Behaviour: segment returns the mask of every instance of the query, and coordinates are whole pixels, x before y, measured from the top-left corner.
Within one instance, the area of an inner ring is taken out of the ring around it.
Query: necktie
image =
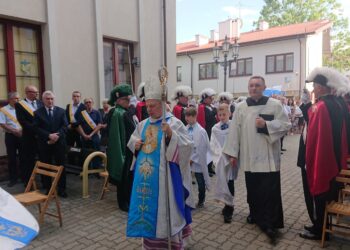
[[[228,124],[225,123],[221,125],[221,130],[224,130],[228,128]]]
[[[51,123],[53,119],[53,109],[51,108],[49,108],[49,119]]]
[[[36,103],[35,101],[34,101],[32,101],[32,105],[36,111],[37,108]]]

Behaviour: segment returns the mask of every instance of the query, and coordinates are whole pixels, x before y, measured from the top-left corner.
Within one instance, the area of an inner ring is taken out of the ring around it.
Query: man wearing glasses
[[[72,102],[71,104],[67,104],[66,109],[66,114],[67,120],[69,123],[67,132],[66,141],[68,146],[73,147],[75,146],[81,148],[82,144],[80,138],[80,136],[77,130],[79,117],[82,111],[86,109],[85,105],[81,102],[81,93],[78,91],[73,91],[72,96]]]
[[[34,111],[43,106],[42,102],[37,99],[38,91],[36,87],[32,85],[25,86],[25,99],[20,101],[15,104],[15,108],[18,122],[19,122],[22,128],[22,134],[21,141],[22,149],[20,153],[20,161],[23,167],[22,171],[24,184],[26,185],[28,182],[34,167],[36,154],[37,154],[37,144],[35,135],[34,130],[33,120],[34,116]]]

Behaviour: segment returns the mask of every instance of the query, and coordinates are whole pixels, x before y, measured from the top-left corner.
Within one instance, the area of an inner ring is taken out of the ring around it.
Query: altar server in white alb
[[[34,217],[29,213],[27,209],[20,204],[14,197],[5,191],[0,187],[0,250],[13,250],[17,249],[22,248],[27,245],[38,235],[39,231],[39,227],[38,223]]]
[[[232,166],[235,167],[239,160],[239,165],[245,172],[247,195],[247,199],[249,206],[250,214],[247,218],[247,223],[256,223],[260,228],[270,239],[271,243],[275,243],[277,235],[277,229],[284,227],[283,218],[283,213],[281,195],[280,172],[281,159],[280,158],[280,139],[289,129],[291,125],[287,116],[284,112],[281,103],[277,100],[264,96],[263,93],[266,87],[264,78],[260,76],[252,76],[248,83],[248,91],[250,96],[246,101],[239,104],[236,108],[229,130],[229,134],[222,151],[229,156]]]
[[[229,105],[229,110],[231,114],[230,117],[231,120],[232,118],[232,114],[234,113],[235,107],[234,103],[232,102],[233,100],[233,95],[229,92],[221,92],[220,94],[219,92],[218,99],[220,104],[223,103],[225,103]]]
[[[195,176],[198,186],[198,199],[197,208],[201,208],[204,207],[205,197],[206,190],[210,191],[210,179],[208,171],[207,162],[207,156],[210,152],[209,139],[205,129],[200,126],[197,121],[197,111],[194,107],[190,107],[185,110],[185,118],[188,123],[186,127],[189,135],[193,143],[193,149],[190,163],[191,165],[191,169]]]
[[[168,249],[168,238],[167,215],[169,212],[171,220],[171,237],[172,249],[183,249],[186,242],[191,233],[190,223],[192,222],[191,215],[191,210],[194,206],[194,202],[191,191],[192,183],[189,163],[193,145],[182,122],[170,113],[166,113],[165,122],[162,121],[162,112],[161,91],[159,80],[152,76],[146,83],[144,88],[147,111],[150,117],[140,122],[137,126],[129,141],[128,146],[136,157],[136,161],[133,167],[134,177],[131,199],[129,210],[127,226],[127,237],[143,237],[143,249]],[[167,211],[167,197],[169,195],[170,211]],[[166,168],[168,168],[168,177],[166,181]],[[166,188],[167,182],[169,190],[167,195]],[[165,140],[162,140],[163,136],[164,131]]]
[[[220,121],[212,128],[212,135],[210,141],[210,148],[212,157],[216,170],[217,177],[215,189],[215,199],[225,204],[222,213],[225,223],[231,223],[234,209],[234,195],[235,191],[234,186],[234,181],[237,177],[238,167],[232,167],[227,156],[224,154],[222,154],[222,150],[229,133],[229,126],[230,122],[229,118],[231,114],[228,103],[221,103],[218,108],[218,116]]]

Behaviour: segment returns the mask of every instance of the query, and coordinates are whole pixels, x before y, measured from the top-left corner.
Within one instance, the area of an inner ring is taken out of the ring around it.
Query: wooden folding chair
[[[343,193],[348,184],[350,186],[350,170],[341,170],[340,174],[336,177],[336,181],[344,184],[344,188],[339,191],[339,202],[333,201],[326,205],[324,219],[322,235],[321,247],[324,247],[324,243],[326,234],[326,232],[331,233],[335,233],[343,235],[350,235],[350,232],[347,232],[336,230],[332,227],[336,227],[350,230],[350,226],[343,223],[339,223],[339,216],[350,216],[350,203],[344,203],[343,197],[344,199]],[[332,222],[332,216],[337,216],[336,224]],[[328,224],[328,229],[327,227]]]
[[[60,203],[57,194],[56,187],[63,170],[63,166],[57,166],[44,163],[37,161],[27,186],[24,192],[15,196],[16,199],[25,206],[28,206],[37,204],[39,209],[39,224],[43,223],[45,214],[58,218],[60,226],[62,228],[62,217],[60,207]],[[40,193],[37,187],[36,180],[35,181],[36,175],[40,175],[47,176],[52,178],[52,182],[51,187],[48,194],[44,194]],[[46,211],[48,207],[51,200],[55,200],[57,210],[57,214],[53,214]]]

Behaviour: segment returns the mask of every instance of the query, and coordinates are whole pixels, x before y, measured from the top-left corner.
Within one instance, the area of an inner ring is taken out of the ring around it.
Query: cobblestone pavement
[[[215,202],[210,193],[204,208],[193,212],[193,235],[191,244],[188,248],[193,250],[202,249],[292,249],[320,249],[320,243],[316,241],[308,241],[301,238],[297,235],[304,225],[309,223],[303,196],[300,171],[296,166],[296,159],[299,135],[287,136],[284,141],[287,150],[282,156],[282,188],[285,228],[280,230],[281,236],[276,246],[271,246],[267,238],[256,226],[247,224],[245,220],[248,213],[248,207],[246,201],[246,193],[243,173],[241,172],[235,185],[236,191],[234,216],[232,224],[224,224],[221,214],[222,205]],[[81,249],[88,250],[97,249],[101,250],[108,249],[141,249],[141,240],[126,238],[125,233],[127,214],[119,210],[117,205],[115,189],[108,193],[103,201],[98,200],[103,181],[102,179],[90,178],[90,199],[81,199],[81,181],[79,176],[69,175],[67,186],[69,198],[61,200],[63,215],[63,228],[59,227],[58,223],[54,218],[46,217],[45,222],[41,227],[39,236],[26,249],[46,250],[57,249],[63,250],[70,249]],[[328,249],[350,249],[350,241],[333,236],[331,241],[327,243]],[[23,187],[19,184],[12,188],[7,188],[5,183],[0,183],[3,188],[14,194],[23,191]],[[29,207],[30,211],[36,216],[38,207]]]

